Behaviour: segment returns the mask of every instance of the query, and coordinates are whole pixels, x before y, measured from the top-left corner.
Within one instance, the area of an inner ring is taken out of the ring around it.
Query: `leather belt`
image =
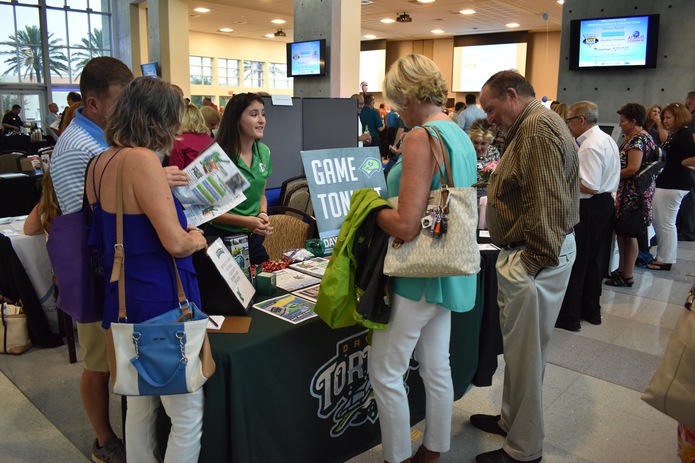
[[[521,241],[517,241],[507,244],[509,245],[504,246],[504,249],[508,250],[512,250],[526,245],[527,244],[525,240],[519,240]],[[571,235],[574,231],[573,227],[571,227],[566,231],[566,235]]]

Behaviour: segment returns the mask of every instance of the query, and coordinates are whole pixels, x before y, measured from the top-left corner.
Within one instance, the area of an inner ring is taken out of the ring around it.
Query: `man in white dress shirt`
[[[594,102],[582,101],[571,106],[566,121],[579,146],[578,153],[580,169],[580,222],[574,227],[577,251],[568,286],[556,326],[571,331],[580,331],[580,318],[595,325],[601,324],[600,301],[603,278],[608,271],[613,230],[614,202],[612,195],[617,190],[620,178],[620,165],[619,150],[614,140],[597,126],[598,116],[598,107]]]

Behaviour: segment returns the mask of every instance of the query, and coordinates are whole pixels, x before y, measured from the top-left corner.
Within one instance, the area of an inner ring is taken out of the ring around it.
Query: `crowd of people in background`
[[[669,271],[677,261],[677,241],[695,241],[695,123],[695,92],[688,93],[686,101],[648,108],[631,101],[615,111],[624,140],[619,144],[599,127],[599,108],[595,102],[551,103],[549,110],[536,98],[532,84],[515,71],[500,71],[487,81],[478,96],[470,94],[447,110],[447,86],[434,62],[420,55],[410,55],[395,62],[384,81],[384,101],[378,104],[363,81],[357,99],[360,145],[379,147],[391,196],[399,195],[399,208],[379,211],[378,224],[386,233],[407,240],[419,233],[421,215],[430,189],[438,189],[437,154],[431,156],[429,136],[441,136],[450,154],[452,174],[457,186],[477,186],[479,199],[487,195],[487,216],[491,239],[502,248],[497,264],[501,328],[506,362],[501,414],[471,416],[474,427],[506,437],[502,448],[476,456],[476,462],[541,461],[543,446],[542,384],[546,349],[554,327],[579,332],[582,321],[601,325],[601,286],[632,288],[637,261],[652,271]],[[273,231],[267,213],[266,184],[272,170],[269,148],[261,142],[266,125],[264,101],[259,93],[240,93],[220,108],[207,96],[199,108],[183,97],[182,89],[152,77],[135,78],[125,65],[112,57],[99,57],[87,63],[81,77],[81,93],[71,92],[63,116],[52,102],[44,122],[57,143],[44,184],[44,195],[27,220],[26,233],[48,233],[53,216],[82,209],[85,189],[101,231],[114,225],[116,167],[122,163],[126,169],[125,196],[126,228],[141,241],[142,268],[158,275],[158,295],[171,292],[172,298],[152,312],[153,303],[129,305],[133,318],[145,320],[174,305],[176,297],[167,267],[152,271],[149,260],[172,254],[183,271],[188,299],[198,299],[197,283],[190,264],[190,254],[207,246],[201,231],[188,225],[170,188],[188,183],[183,169],[214,141],[220,145],[251,184],[243,203],[214,220],[205,232],[216,237],[240,233],[248,235],[252,265],[269,259],[262,240]],[[439,461],[439,454],[449,450],[453,393],[448,356],[451,311],[470,311],[475,301],[475,280],[468,277],[420,279],[394,278],[393,317],[386,331],[374,331],[368,369],[379,413],[385,459],[391,463]],[[129,397],[127,417],[128,449],[114,433],[108,415],[108,367],[102,330],[115,320],[117,297],[109,285],[104,322],[77,325],[85,360],[80,392],[95,435],[93,461],[143,461],[142,454],[151,455],[154,427],[150,411],[160,402],[153,398]],[[161,400],[173,423],[169,446],[185,461],[198,461],[203,401],[201,391]],[[422,447],[412,456],[407,398],[402,379],[413,350],[417,353],[427,393],[426,429]],[[2,120],[6,131],[24,127],[17,104]],[[678,425],[683,447],[693,446],[694,431]],[[111,234],[93,235],[102,250],[113,249]],[[609,273],[614,233],[620,257],[616,270]],[[104,251],[104,266],[113,265],[113,251]],[[128,279],[148,279],[130,266]],[[648,227],[653,224],[656,237],[650,244]],[[149,294],[128,294],[145,302]],[[656,257],[649,254],[651,243],[657,246]]]

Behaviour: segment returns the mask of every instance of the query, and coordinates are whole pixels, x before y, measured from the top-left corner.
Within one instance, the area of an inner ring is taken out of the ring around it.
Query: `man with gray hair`
[[[569,283],[555,327],[573,331],[580,331],[580,318],[594,325],[601,324],[600,298],[602,287],[602,279],[609,269],[610,255],[613,230],[614,202],[612,195],[617,190],[620,179],[620,164],[619,149],[612,137],[605,133],[597,126],[598,118],[598,107],[594,102],[581,101],[570,106],[566,122],[569,129],[579,145],[580,203],[580,222],[574,227],[577,252],[577,256],[572,268]]]
[[[579,168],[575,144],[565,122],[535,98],[535,92],[530,82],[516,71],[501,71],[492,76],[481,89],[480,100],[489,121],[505,133],[507,146],[488,187],[487,221],[491,238],[501,249],[497,262],[499,317],[504,349],[505,371],[501,410],[499,415],[471,415],[471,423],[481,430],[507,437],[501,449],[476,455],[476,463],[541,462],[544,437],[542,387],[547,349],[565,292],[576,253],[573,227],[579,220]]]

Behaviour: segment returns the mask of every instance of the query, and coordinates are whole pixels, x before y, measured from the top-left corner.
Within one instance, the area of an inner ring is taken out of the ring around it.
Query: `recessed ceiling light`
[[[279,24],[285,24],[286,22],[285,20],[281,19],[275,19],[270,21],[272,22],[270,23]]]
[[[385,23],[394,23],[395,21],[394,19],[388,18],[383,18],[385,19],[381,19],[380,22]]]
[[[220,32],[229,33],[233,32],[233,29],[231,28],[220,28],[219,30]]]
[[[563,0],[557,0],[557,3],[562,4],[560,5],[564,4],[565,1]]]
[[[424,4],[428,3],[432,3],[436,0],[417,0],[418,3],[422,3]]]
[[[513,28],[520,27],[520,24],[516,23],[508,23],[507,22],[506,27]]]
[[[431,30],[431,33],[436,34],[440,34],[444,33],[444,30],[439,29],[438,29]]]
[[[197,7],[199,8],[195,8],[194,11],[200,13],[209,13],[211,10],[207,8],[201,7]]]
[[[368,39],[372,39],[376,38],[376,35],[370,34],[368,34],[363,37],[363,38]]]
[[[273,38],[276,36],[272,33],[268,33],[270,34],[265,34],[265,37],[268,38]]]
[[[471,15],[476,13],[476,11],[472,9],[462,9],[464,10],[460,10],[459,13],[465,15]]]

